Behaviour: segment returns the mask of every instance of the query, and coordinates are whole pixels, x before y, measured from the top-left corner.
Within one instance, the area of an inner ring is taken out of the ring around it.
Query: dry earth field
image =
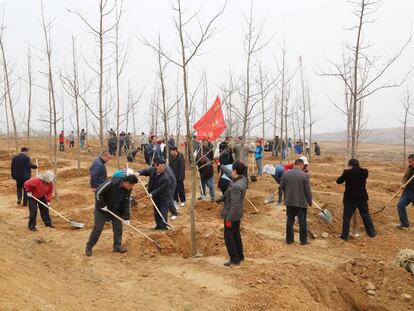
[[[414,230],[398,231],[392,227],[397,223],[396,201],[381,214],[373,216],[378,235],[375,239],[368,239],[361,226],[361,238],[344,243],[338,237],[341,225],[343,187],[334,183],[344,167],[345,159],[340,156],[343,145],[332,143],[322,143],[323,156],[312,161],[310,171],[315,200],[332,211],[335,218],[333,226],[327,226],[319,219],[317,209],[309,209],[309,228],[313,237],[309,246],[289,245],[284,244],[285,218],[284,208],[263,204],[264,197],[274,191],[276,184],[270,176],[264,176],[250,186],[247,194],[261,212],[255,215],[249,204],[245,203],[245,216],[242,222],[242,232],[247,258],[241,266],[226,269],[222,264],[226,259],[222,225],[219,215],[220,205],[197,201],[197,234],[202,258],[190,258],[189,216],[188,208],[180,209],[181,215],[174,223],[175,230],[160,233],[149,230],[153,225],[153,214],[149,200],[143,199],[132,212],[132,223],[143,230],[163,246],[159,253],[151,244],[126,227],[124,231],[124,242],[130,252],[121,255],[112,253],[112,230],[108,224],[90,259],[84,255],[84,248],[93,223],[93,195],[88,186],[88,168],[94,157],[92,152],[82,151],[82,170],[77,172],[74,150],[59,154],[59,166],[58,183],[60,202],[52,202],[52,206],[70,218],[85,223],[86,228],[78,231],[71,229],[60,219],[52,215],[56,229],[48,229],[38,222],[38,232],[29,232],[27,228],[28,209],[16,204],[14,183],[10,178],[10,158],[4,141],[0,142],[0,244],[0,310],[246,310],[414,310],[414,299],[404,295],[414,296],[414,278],[402,268],[395,265],[394,261],[399,249],[414,248]],[[378,208],[397,190],[404,170],[398,146],[363,145],[361,151],[362,165],[370,170],[369,189],[371,211]],[[39,159],[41,172],[49,167],[46,140],[36,139],[32,144],[31,157]],[[144,190],[138,184],[133,192],[137,199],[144,198]],[[132,167],[136,169],[144,167],[143,158],[139,157]],[[115,171],[115,160],[110,160],[108,172]],[[410,206],[409,216],[414,222],[414,208]],[[267,153],[265,163],[276,163]],[[375,289],[368,295],[367,284]]]

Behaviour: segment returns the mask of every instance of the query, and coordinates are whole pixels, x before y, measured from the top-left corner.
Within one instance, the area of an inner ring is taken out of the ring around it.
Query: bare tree
[[[411,137],[408,133],[407,129],[407,125],[409,120],[409,116],[411,115],[411,110],[412,102],[411,95],[408,89],[409,88],[407,88],[402,101],[403,114],[403,118],[401,122],[403,126],[403,138],[402,136],[403,144],[403,154],[402,163],[404,168],[406,166],[407,152],[407,142]]]
[[[87,27],[90,33],[97,39],[99,47],[98,66],[97,70],[88,65],[95,73],[98,77],[99,82],[98,91],[98,114],[97,114],[99,125],[99,134],[100,146],[101,150],[105,150],[104,141],[104,120],[106,115],[104,109],[104,78],[105,70],[104,72],[105,60],[105,44],[107,35],[119,24],[117,20],[112,26],[105,27],[105,22],[108,17],[114,12],[117,1],[116,1],[111,5],[109,0],[98,0],[98,4],[99,18],[98,26],[94,26],[78,11],[75,12]]]
[[[32,88],[33,84],[32,77],[32,68],[31,51],[29,47],[28,52],[28,62],[27,66],[28,86],[28,102],[27,107],[28,111],[27,120],[27,132],[26,130],[27,138],[27,146],[30,151],[30,126],[32,110]]]
[[[43,0],[40,0],[41,8],[41,26],[43,33],[45,42],[45,46],[44,51],[46,55],[47,59],[47,68],[48,88],[50,115],[49,125],[53,132],[53,168],[55,176],[57,177],[57,127],[58,121],[56,106],[56,101],[54,83],[54,76],[52,66],[52,55],[51,36],[50,34],[51,30],[52,22],[46,22],[45,17]],[[57,185],[54,190],[56,199],[59,200],[57,189]]]
[[[350,120],[350,157],[356,157],[358,144],[358,127],[358,123],[359,117],[362,125],[362,117],[359,113],[363,111],[362,107],[364,100],[376,92],[389,88],[399,87],[406,79],[406,77],[396,82],[389,82],[381,83],[381,80],[389,69],[400,57],[411,40],[411,36],[394,55],[381,63],[382,58],[377,56],[370,58],[367,51],[370,45],[364,45],[363,36],[366,25],[374,24],[375,20],[372,16],[377,10],[382,1],[380,0],[359,0],[350,2],[354,7],[353,15],[357,17],[357,24],[349,29],[356,32],[355,44],[350,44],[345,47],[349,53],[349,61],[344,62],[345,66],[329,61],[333,69],[327,73],[322,73],[322,76],[335,77],[339,79],[345,84],[346,90],[346,94],[349,94],[349,103],[351,116],[347,119]]]
[[[5,94],[4,98],[6,107],[8,106],[12,123],[13,128],[13,132],[15,147],[15,152],[19,151],[18,150],[18,136],[16,123],[14,111],[14,106],[12,100],[11,89],[10,72],[9,74],[8,64],[5,51],[3,37],[4,39],[4,11],[2,21],[0,32],[0,46],[2,57],[3,65],[3,69],[5,89]]]

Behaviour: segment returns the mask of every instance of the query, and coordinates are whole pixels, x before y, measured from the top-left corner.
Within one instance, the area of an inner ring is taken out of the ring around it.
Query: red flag
[[[210,141],[213,141],[219,137],[227,127],[225,122],[220,99],[218,95],[213,105],[200,120],[193,125],[193,129],[197,132],[197,139],[201,140],[206,139]]]

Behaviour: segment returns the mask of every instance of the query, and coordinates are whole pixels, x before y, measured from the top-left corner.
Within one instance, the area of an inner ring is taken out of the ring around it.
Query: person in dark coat
[[[316,156],[320,156],[321,154],[321,150],[320,146],[316,141],[314,144],[315,146],[315,150],[314,148],[315,154]]]
[[[108,151],[103,151],[100,156],[99,156],[95,159],[90,167],[90,185],[94,192],[105,182],[106,182],[108,178],[107,175],[106,164],[109,160],[109,155]]]
[[[159,144],[157,142],[157,135],[156,137],[155,135],[151,137],[151,141],[148,145],[145,151],[145,158],[147,165],[151,166],[157,161],[164,160],[161,148]]]
[[[174,199],[174,194],[177,187],[177,183],[175,175],[173,171],[169,165],[166,166],[165,174],[167,175],[169,182],[169,189],[168,189],[170,193],[169,206],[169,210],[172,215],[170,219],[175,220],[178,216],[177,208],[176,203]]]
[[[408,155],[408,165],[404,174],[402,182],[401,189],[403,192],[397,205],[397,207],[400,223],[394,227],[398,229],[407,229],[410,225],[406,209],[409,204],[414,204],[414,180],[407,184],[409,185],[404,186],[410,179],[414,174],[414,154]]]
[[[108,210],[112,212],[123,219],[125,224],[129,224],[130,218],[130,198],[131,192],[134,186],[138,181],[136,175],[131,175],[123,177],[117,177],[107,181],[99,187],[95,195],[95,212],[94,210],[95,223],[86,246],[85,253],[88,257],[92,255],[92,249],[98,241],[107,220],[111,220],[114,237],[113,250],[114,252],[123,253],[127,252],[126,248],[122,246],[122,222],[110,214]]]
[[[186,198],[184,185],[185,175],[185,162],[184,155],[178,151],[177,147],[170,147],[169,165],[174,173],[176,180],[177,184],[174,195],[174,201],[178,203],[179,200],[182,208],[185,206]]]
[[[207,155],[202,155],[198,161],[199,172],[200,176],[202,190],[204,197],[206,194],[206,189],[208,186],[211,202],[214,202],[216,199],[215,193],[214,172],[212,161],[207,158]]]
[[[287,218],[286,229],[286,241],[288,245],[294,243],[294,227],[295,218],[298,217],[299,223],[299,232],[301,245],[309,244],[307,237],[307,208],[312,205],[312,195],[309,176],[304,172],[305,168],[305,164],[303,159],[297,159],[294,164],[294,169],[284,172],[280,185],[280,189],[283,191],[285,200]]]
[[[243,211],[244,199],[247,188],[247,180],[244,174],[245,167],[243,163],[237,161],[232,164],[232,170],[229,169],[224,165],[220,167],[223,173],[231,177],[231,181],[223,197],[224,207],[221,212],[221,216],[224,221],[224,236],[225,242],[230,259],[223,264],[226,266],[239,265],[244,259],[243,245],[240,233],[240,223],[243,216]]]
[[[227,136],[224,141],[219,144],[219,151],[220,157],[219,155],[219,160],[222,165],[226,165],[231,164],[234,162],[232,151],[231,142],[231,137]]]
[[[117,139],[115,134],[110,134],[110,137],[108,139],[108,144],[109,154],[113,156],[117,155],[116,154],[117,146]]]
[[[24,190],[24,183],[31,178],[31,170],[37,168],[37,166],[32,164],[29,156],[28,155],[28,148],[23,147],[18,155],[14,156],[11,163],[11,174],[12,178],[16,181],[17,197],[17,204],[20,205],[23,197],[23,206],[27,206],[28,199],[27,198],[27,194]]]
[[[347,241],[349,237],[349,231],[351,218],[354,214],[356,209],[358,209],[363,221],[366,232],[369,237],[376,237],[375,229],[371,217],[369,213],[368,204],[369,197],[366,188],[366,181],[368,177],[368,170],[360,167],[359,161],[356,159],[351,159],[348,163],[348,169],[344,170],[342,175],[336,180],[337,184],[341,184],[345,183],[345,190],[343,200],[344,209],[343,216],[342,234],[340,236],[341,239]]]
[[[148,191],[150,196],[153,200],[161,214],[160,216],[158,212],[154,206],[154,216],[156,224],[155,230],[167,230],[167,223],[170,198],[170,182],[167,174],[165,174],[166,164],[164,160],[157,160],[153,166],[139,171],[138,174],[144,176],[149,176],[148,187]]]

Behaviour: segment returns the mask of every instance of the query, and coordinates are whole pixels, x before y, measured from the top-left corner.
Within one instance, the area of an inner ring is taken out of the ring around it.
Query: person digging
[[[307,237],[307,208],[312,205],[312,194],[309,175],[304,172],[305,168],[305,164],[303,159],[297,159],[294,163],[294,168],[284,173],[281,181],[280,188],[284,194],[286,209],[287,220],[286,225],[286,243],[290,244],[294,243],[294,227],[295,217],[298,217],[299,223],[299,232],[301,245],[305,245],[309,244]]]
[[[55,176],[53,172],[47,171],[39,176],[34,177],[28,180],[24,184],[24,189],[27,194],[29,207],[29,221],[28,226],[29,230],[33,231],[37,231],[36,225],[37,211],[38,207],[40,212],[42,221],[43,221],[46,227],[53,228],[52,222],[49,213],[49,209],[42,204],[37,202],[35,198],[42,202],[46,205],[49,205],[52,199],[53,195],[53,190],[54,188],[53,183]]]
[[[231,181],[223,196],[224,206],[221,212],[221,215],[224,221],[224,236],[225,242],[230,259],[223,265],[227,267],[240,264],[240,262],[244,260],[243,246],[240,231],[240,224],[243,214],[243,204],[247,188],[247,179],[244,175],[245,171],[245,165],[239,161],[233,162],[232,170],[229,169],[224,165],[220,167],[221,171],[228,176],[231,176]]]
[[[357,208],[363,220],[363,221],[366,232],[369,237],[375,237],[376,233],[368,208],[368,194],[366,188],[366,181],[368,177],[368,170],[360,167],[359,161],[356,159],[350,159],[348,163],[348,168],[344,170],[342,175],[336,180],[337,184],[345,183],[345,190],[343,200],[344,207],[342,232],[340,236],[341,240],[347,241],[349,238],[350,221]]]
[[[405,184],[411,179],[414,174],[414,154],[410,154],[407,159],[408,163],[408,166],[403,177],[403,180],[401,188],[403,192],[399,201],[397,207],[400,223],[394,227],[398,229],[408,229],[410,225],[406,209],[409,204],[414,204],[414,178],[406,185]]]
[[[117,177],[107,181],[97,189],[95,196],[95,209],[94,213],[95,223],[86,246],[85,253],[89,258],[92,254],[92,250],[98,241],[104,227],[106,221],[109,220],[112,222],[112,227],[114,235],[113,252],[122,253],[128,252],[126,248],[122,246],[122,231],[123,229],[122,222],[108,213],[108,210],[114,213],[123,219],[125,224],[129,224],[130,220],[130,210],[129,205],[131,192],[134,186],[139,181],[135,175],[131,175],[123,177]]]

